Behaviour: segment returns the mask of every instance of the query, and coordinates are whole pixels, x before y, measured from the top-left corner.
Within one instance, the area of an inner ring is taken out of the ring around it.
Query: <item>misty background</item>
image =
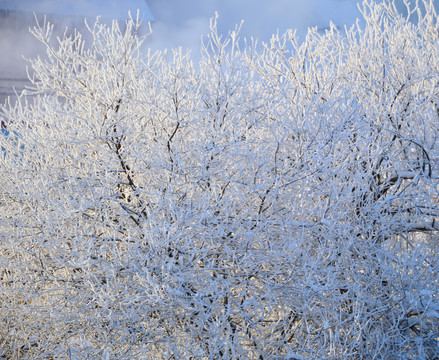
[[[263,0],[192,0],[188,1],[170,0],[149,0],[150,7],[155,17],[154,32],[152,38],[152,45],[158,48],[182,46],[199,51],[201,34],[209,34],[209,21],[217,11],[219,16],[218,27],[221,33],[226,34],[243,20],[244,22],[240,33],[242,37],[257,38],[261,41],[269,41],[270,37],[279,30],[281,33],[290,28],[296,29],[299,36],[303,37],[306,33],[308,27],[316,26],[323,29],[332,21],[339,26],[346,24],[353,24],[356,18],[360,16],[356,0],[273,0],[269,1]]]
[[[261,42],[267,42],[277,30],[281,33],[290,28],[296,29],[299,40],[303,39],[309,27],[317,27],[322,31],[329,26],[330,20],[340,28],[352,25],[361,15],[358,6],[362,0],[145,0],[23,0],[0,0],[0,101],[13,92],[14,86],[19,93],[25,85],[27,62],[22,58],[32,58],[44,52],[43,48],[29,33],[29,27],[35,24],[33,12],[50,14],[49,19],[57,24],[59,28],[72,27],[82,23],[85,15],[89,22],[101,15],[106,18],[117,18],[123,21],[128,15],[128,11],[135,15],[136,8],[140,7],[140,17],[146,22],[151,22],[153,32],[148,39],[147,45],[156,51],[180,46],[191,49],[194,60],[198,59],[201,46],[201,38],[210,32],[209,25],[210,19],[218,12],[218,30],[225,35],[243,21],[240,38],[257,38]],[[28,13],[26,22],[12,20],[4,9]],[[398,10],[405,12],[405,7],[403,0],[396,0]],[[439,0],[434,0],[437,9]],[[68,14],[71,18],[65,17],[61,14]]]

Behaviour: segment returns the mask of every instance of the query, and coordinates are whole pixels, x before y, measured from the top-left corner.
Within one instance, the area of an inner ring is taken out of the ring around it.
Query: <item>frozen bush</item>
[[[424,0],[425,12],[414,6],[409,12],[416,25],[398,13],[392,3],[363,2],[364,23],[342,31],[333,26],[323,35],[312,29],[301,44],[291,30],[263,46],[243,44],[236,31],[222,39],[212,21],[212,33],[203,46],[202,61],[194,66],[189,54],[178,48],[168,53],[151,53],[136,32],[139,24],[130,20],[123,32],[117,24],[90,27],[92,45],[86,48],[79,32],[53,41],[50,25],[35,28],[32,33],[47,47],[47,57],[32,60],[32,87],[13,104],[2,107],[2,119],[7,129],[1,137],[0,228],[0,355],[9,359],[402,359],[433,359],[439,357],[438,247],[439,25],[432,4]]]

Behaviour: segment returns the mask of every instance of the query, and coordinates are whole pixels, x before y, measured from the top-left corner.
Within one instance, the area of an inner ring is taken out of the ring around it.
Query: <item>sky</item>
[[[94,17],[98,16],[113,18],[125,17],[131,9],[135,12],[135,9],[141,7],[143,18],[152,18],[149,9],[145,0],[57,0],[0,0],[0,9],[41,13],[60,14],[67,14],[75,16],[87,16]]]
[[[341,27],[346,24],[351,25],[360,14],[357,5],[357,0],[147,0],[156,21],[153,26],[153,33],[152,38],[153,46],[160,48],[181,46],[198,50],[201,36],[209,33],[209,20],[217,11],[219,16],[218,25],[220,32],[226,34],[243,20],[243,25],[241,29],[241,37],[252,37],[257,38],[261,41],[268,41],[273,33],[282,32],[290,28],[296,29],[299,37],[303,37],[308,27],[316,26],[323,29],[329,25],[330,21]]]

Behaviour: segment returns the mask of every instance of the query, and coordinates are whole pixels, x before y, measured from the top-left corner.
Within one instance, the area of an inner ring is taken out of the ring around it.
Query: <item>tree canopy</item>
[[[374,359],[436,359],[439,355],[438,170],[439,126],[439,23],[430,1],[410,8],[405,18],[389,0],[379,4],[366,0],[362,6],[363,22],[344,30],[332,26],[323,34],[312,28],[301,43],[291,30],[262,45],[241,40],[237,30],[222,38],[212,20],[212,33],[204,43],[200,62],[194,66],[189,53],[177,48],[169,52],[148,52],[148,40],[135,34],[140,24],[130,20],[123,30],[118,24],[90,26],[91,45],[87,47],[78,31],[54,40],[50,24],[32,29],[36,38],[46,45],[47,56],[31,60],[31,88],[1,108],[0,211],[0,355],[7,359]]]

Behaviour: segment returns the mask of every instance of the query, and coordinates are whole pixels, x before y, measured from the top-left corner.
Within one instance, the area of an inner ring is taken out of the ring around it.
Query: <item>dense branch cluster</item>
[[[390,1],[379,4],[366,0],[361,8],[365,20],[344,31],[332,26],[323,34],[311,29],[302,43],[291,30],[262,46],[242,42],[234,31],[226,39],[218,35],[214,21],[199,64],[193,65],[190,55],[179,49],[163,53],[146,51],[144,41],[135,34],[140,25],[130,20],[125,29],[97,24],[90,28],[91,44],[86,46],[79,32],[51,41],[52,26],[35,27],[33,34],[47,46],[47,56],[33,60],[32,88],[1,110],[0,197],[0,358],[13,359],[439,359],[438,164],[439,152],[439,24],[433,6],[425,0],[422,7],[408,8],[409,16],[399,15]]]

